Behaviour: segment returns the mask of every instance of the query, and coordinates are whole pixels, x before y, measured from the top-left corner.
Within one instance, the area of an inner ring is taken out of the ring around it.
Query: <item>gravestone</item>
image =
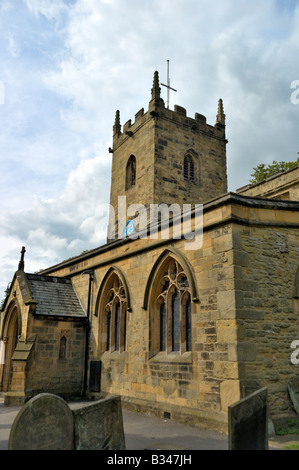
[[[43,393],[34,397],[23,406],[14,420],[10,433],[8,446],[8,450],[125,450],[125,441],[120,397],[111,397],[84,405],[80,408],[72,410],[64,400],[55,394]]]
[[[229,450],[268,450],[268,421],[267,388],[262,388],[243,399],[228,407],[229,437]]]
[[[299,415],[299,378],[297,377],[292,377],[288,383],[288,390],[297,415]]]
[[[14,420],[10,433],[8,446],[8,450],[74,450],[73,420],[73,415],[71,410],[63,399],[53,394],[45,393],[34,397],[23,406]]]
[[[78,450],[125,450],[125,441],[122,416],[121,401],[120,397],[109,397],[109,398],[101,400],[73,411],[74,418],[75,440],[75,448]]]

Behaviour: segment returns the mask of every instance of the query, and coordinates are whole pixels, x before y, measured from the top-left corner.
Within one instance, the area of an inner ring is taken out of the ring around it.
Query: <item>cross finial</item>
[[[21,256],[18,267],[18,270],[20,270],[24,271],[24,257],[26,250],[24,246],[23,245],[21,252],[20,251],[21,255]]]
[[[169,98],[170,90],[177,92],[177,90],[173,88],[170,87],[170,83],[169,70],[169,60],[167,60],[167,85],[161,83],[161,85],[165,86],[167,89],[167,109],[169,109]]]

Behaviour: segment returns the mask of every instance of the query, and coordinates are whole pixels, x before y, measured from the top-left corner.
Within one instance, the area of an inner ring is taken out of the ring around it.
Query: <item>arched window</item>
[[[65,359],[66,357],[66,352],[67,340],[65,336],[64,335],[60,338],[59,355],[59,359]]]
[[[183,353],[187,351],[191,351],[191,302],[190,289],[187,277],[182,267],[178,261],[173,258],[168,258],[156,278],[152,292],[154,296],[152,300],[151,327],[150,337],[151,341],[150,349],[155,353],[161,351],[165,351],[168,353],[173,351]]]
[[[194,162],[192,156],[189,154],[187,154],[184,158],[184,180],[193,182],[195,181],[194,170]]]
[[[125,189],[127,190],[136,185],[136,159],[134,155],[131,155],[128,160],[126,168],[126,182]]]
[[[107,351],[112,352],[116,351],[123,352],[126,348],[126,317],[127,301],[124,286],[120,278],[116,272],[113,272],[108,278],[104,287],[102,295],[101,308],[102,312],[100,312],[101,322],[101,332],[102,344],[101,348],[102,352]]]

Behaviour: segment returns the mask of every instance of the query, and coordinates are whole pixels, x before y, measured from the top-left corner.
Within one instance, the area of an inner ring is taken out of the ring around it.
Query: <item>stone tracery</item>
[[[183,353],[191,349],[191,313],[190,290],[188,279],[184,270],[178,261],[173,258],[169,258],[167,264],[164,264],[164,268],[160,273],[155,289],[157,293],[156,300],[155,316],[159,316],[159,322],[153,320],[154,327],[159,330],[159,346],[157,338],[154,342],[159,350],[168,352],[175,351]]]
[[[107,281],[104,293],[103,294],[103,320],[102,327],[104,340],[103,345],[103,350],[111,352],[116,351],[122,352],[125,348],[126,338],[126,317],[127,301],[124,284],[118,275],[114,271]]]

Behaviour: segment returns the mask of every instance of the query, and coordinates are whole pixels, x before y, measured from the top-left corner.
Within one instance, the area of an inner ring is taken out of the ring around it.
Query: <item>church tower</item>
[[[126,222],[135,217],[125,211],[132,205],[142,205],[146,207],[148,215],[151,204],[179,204],[182,208],[183,204],[201,204],[208,200],[219,196],[227,191],[226,155],[225,118],[222,100],[219,100],[215,126],[207,124],[205,116],[196,113],[194,118],[188,117],[186,111],[183,107],[175,105],[173,111],[166,107],[162,98],[158,72],[155,71],[150,101],[146,113],[143,108],[136,113],[134,123],[130,120],[125,123],[122,128],[120,120],[120,112],[116,111],[115,122],[113,128],[113,148],[109,151],[113,152],[111,182],[110,205],[114,208],[114,212],[110,216],[108,240],[122,237]],[[125,207],[119,205],[121,196],[121,202]]]

